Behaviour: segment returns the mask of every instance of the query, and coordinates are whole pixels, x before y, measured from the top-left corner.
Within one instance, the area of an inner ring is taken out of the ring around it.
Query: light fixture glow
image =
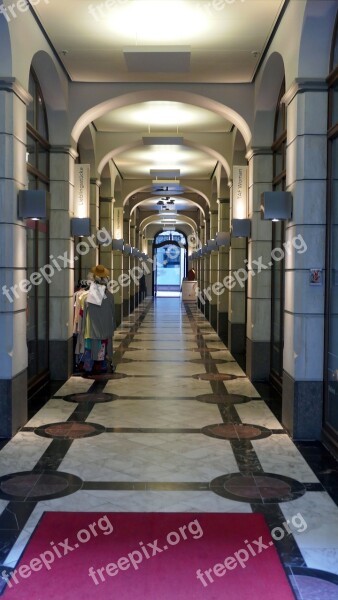
[[[171,43],[188,41],[199,36],[208,29],[209,24],[202,11],[198,10],[195,3],[179,0],[140,0],[128,2],[124,5],[119,4],[119,10],[112,11],[109,20],[109,27],[115,32],[117,36],[121,37],[121,32],[126,32],[127,39],[139,44]]]

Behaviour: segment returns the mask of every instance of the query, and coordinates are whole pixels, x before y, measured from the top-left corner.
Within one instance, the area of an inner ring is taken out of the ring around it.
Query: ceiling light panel
[[[111,12],[111,17],[108,17],[110,29],[120,37],[123,32],[126,38],[136,44],[145,44],[188,43],[198,38],[202,34],[208,30],[209,25],[202,11],[198,10],[195,2],[176,0],[138,0],[130,1],[125,4],[119,4],[119,9]]]

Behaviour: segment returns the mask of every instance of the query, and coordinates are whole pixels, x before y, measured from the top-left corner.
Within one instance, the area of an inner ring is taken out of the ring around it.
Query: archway
[[[163,231],[156,233],[153,244],[153,256],[154,262],[153,281],[154,297],[180,297],[182,282],[187,273],[187,238],[183,231],[167,229],[164,226]]]

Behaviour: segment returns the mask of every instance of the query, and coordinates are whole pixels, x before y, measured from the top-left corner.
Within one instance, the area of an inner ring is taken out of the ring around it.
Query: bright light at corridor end
[[[112,11],[110,19],[110,27],[119,37],[122,31],[126,33],[126,38],[134,37],[134,42],[151,43],[161,43],[182,41],[182,39],[190,39],[198,36],[206,30],[208,26],[207,20],[204,14],[198,7],[198,3],[179,0],[136,0],[127,2],[119,2],[119,11]]]

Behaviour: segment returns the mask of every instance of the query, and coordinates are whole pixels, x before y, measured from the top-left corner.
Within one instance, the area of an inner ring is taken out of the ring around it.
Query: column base
[[[233,323],[229,321],[228,324],[228,347],[231,353],[235,355],[241,354],[245,355],[246,345],[246,327],[244,323]]]
[[[283,372],[282,412],[282,422],[294,440],[321,440],[323,400],[323,382],[319,381],[296,381],[287,373]]]
[[[228,312],[218,312],[217,315],[217,332],[222,342],[227,346],[228,346]]]
[[[27,372],[26,370],[10,380],[0,380],[0,410],[1,414],[0,427],[0,439],[9,439],[23,426],[27,423],[28,415],[27,386]]]
[[[122,321],[122,305],[117,303],[115,303],[115,323],[117,328],[121,323]]]
[[[253,341],[248,338],[246,340],[246,372],[251,381],[268,381],[270,372],[270,342],[261,342]]]
[[[217,330],[217,305],[215,304],[210,304],[209,309],[209,322],[216,332]]]
[[[74,357],[73,354],[74,349],[73,336],[67,340],[52,340],[49,342],[50,362],[50,369],[51,379],[56,381],[67,380],[73,372]]]
[[[123,300],[123,317],[128,317],[130,313],[130,311],[129,298]]]

